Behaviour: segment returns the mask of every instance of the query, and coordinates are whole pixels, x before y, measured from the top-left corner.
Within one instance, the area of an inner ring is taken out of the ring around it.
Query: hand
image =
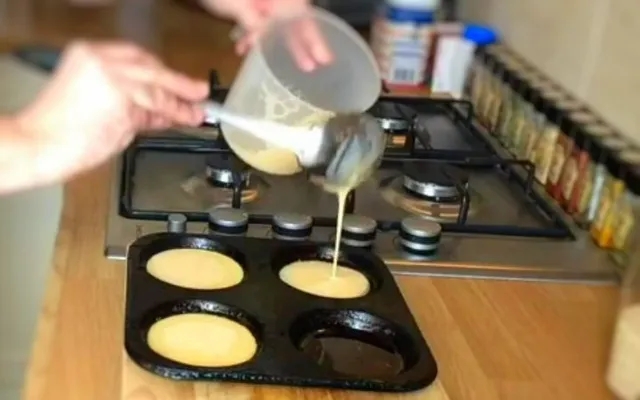
[[[203,109],[197,104],[206,98],[208,91],[207,83],[195,80],[170,70],[149,53],[133,45],[124,43],[100,43],[78,42],[66,48],[61,61],[50,82],[33,104],[18,115],[17,120],[22,132],[31,135],[39,149],[37,159],[48,172],[51,180],[64,179],[76,173],[97,166],[125,148],[133,139],[136,133],[144,130],[168,128],[173,125],[199,125],[204,120]]]
[[[244,29],[243,36],[236,42],[236,51],[240,54],[246,53],[268,26],[269,22],[280,17],[294,16],[298,14],[303,15],[306,10],[310,9],[309,0],[201,0],[206,8],[224,17],[232,18]],[[303,17],[299,21],[295,21],[291,32],[287,32],[286,36],[292,53],[301,69],[308,71],[315,69],[319,65],[329,64],[332,60],[332,55],[314,21],[310,18]]]

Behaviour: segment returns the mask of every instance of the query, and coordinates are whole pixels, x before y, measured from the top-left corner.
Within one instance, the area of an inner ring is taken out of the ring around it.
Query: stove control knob
[[[171,233],[186,233],[187,217],[183,214],[175,213],[168,216],[167,225],[167,231]]]
[[[345,215],[343,223],[341,242],[347,246],[367,248],[372,246],[376,236],[377,230],[377,222],[373,219],[365,216],[355,215]]]
[[[213,233],[228,235],[242,235],[246,233],[248,229],[248,214],[243,210],[231,208],[218,208],[210,211],[208,216],[209,222],[209,230]]]
[[[311,234],[313,226],[313,219],[309,216],[301,214],[289,213],[282,213],[274,216],[272,222],[272,230],[274,238],[282,240],[307,240]]]
[[[401,225],[399,237],[400,244],[404,250],[410,253],[423,256],[429,256],[435,254],[438,248],[440,241],[442,228],[440,224],[418,217],[407,217],[401,221]]]

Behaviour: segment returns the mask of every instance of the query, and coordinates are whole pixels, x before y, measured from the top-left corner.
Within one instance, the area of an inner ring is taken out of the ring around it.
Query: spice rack
[[[589,233],[598,246],[609,251],[621,267],[626,267],[631,254],[640,250],[640,229],[635,228],[640,221],[640,151],[582,102],[577,100],[525,60],[501,43],[477,50],[466,89],[478,120],[515,159],[531,161],[535,167],[535,179],[578,225]]]

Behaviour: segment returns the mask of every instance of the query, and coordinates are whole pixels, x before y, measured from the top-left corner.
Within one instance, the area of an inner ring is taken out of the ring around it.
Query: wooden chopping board
[[[284,400],[288,399],[301,400],[369,400],[373,398],[381,400],[450,400],[438,379],[425,390],[404,394],[374,394],[367,392],[341,391],[260,385],[250,385],[226,383],[203,383],[179,382],[161,378],[146,371],[136,365],[125,352],[123,359],[121,400]]]

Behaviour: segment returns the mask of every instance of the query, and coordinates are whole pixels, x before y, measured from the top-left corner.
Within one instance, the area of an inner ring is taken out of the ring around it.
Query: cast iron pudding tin
[[[334,299],[319,297],[298,290],[281,281],[278,274],[280,269],[294,261],[319,259],[330,261],[333,253],[332,244],[323,244],[238,237],[223,237],[174,233],[158,233],[139,238],[129,247],[127,264],[128,272],[125,325],[125,347],[132,360],[146,370],[169,379],[207,381],[226,381],[388,392],[403,392],[421,389],[434,381],[437,374],[437,365],[389,270],[380,259],[367,250],[346,247],[340,254],[340,264],[358,270],[369,279],[371,290],[366,296],[353,299]],[[256,338],[258,349],[254,357],[244,364],[221,368],[194,367],[170,360],[154,352],[147,344],[147,333],[152,324],[166,317],[185,313],[204,313],[225,316],[247,327]],[[164,250],[188,248],[216,251],[230,256],[244,268],[244,278],[237,286],[219,290],[195,290],[177,287],[156,279],[146,272],[146,263],[154,255]]]

